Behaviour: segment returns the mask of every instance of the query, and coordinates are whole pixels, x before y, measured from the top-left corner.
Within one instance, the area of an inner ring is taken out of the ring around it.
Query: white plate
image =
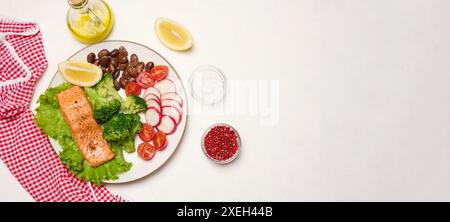
[[[100,43],[88,46],[79,51],[69,58],[68,60],[73,60],[86,61],[88,53],[93,52],[97,54],[101,49],[106,49],[111,50],[120,46],[124,46],[130,55],[133,53],[138,54],[139,60],[144,62],[153,61],[157,65],[165,65],[169,67],[169,73],[167,78],[172,80],[176,85],[178,93],[183,98],[183,112],[182,119],[175,133],[167,137],[168,145],[164,150],[156,152],[155,156],[149,161],[145,161],[139,158],[136,151],[132,153],[128,153],[124,152],[125,159],[133,164],[132,168],[127,172],[120,174],[118,180],[113,180],[103,181],[106,183],[124,183],[139,179],[155,171],[159,168],[170,158],[177,148],[183,136],[186,124],[187,124],[187,103],[185,90],[179,77],[175,70],[165,58],[153,50],[143,45],[137,43],[126,41],[105,41]],[[49,87],[53,87],[65,82],[59,72],[57,72],[51,82]],[[57,141],[50,138],[52,145],[58,154],[62,149]],[[137,135],[135,142],[135,148],[142,142]],[[123,97],[125,97],[124,90],[120,89],[119,94]],[[144,114],[140,114],[143,122],[145,121]]]

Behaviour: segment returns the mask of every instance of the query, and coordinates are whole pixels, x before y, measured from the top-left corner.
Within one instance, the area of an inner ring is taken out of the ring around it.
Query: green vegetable
[[[62,147],[63,149],[59,154],[59,156],[61,160],[67,167],[70,170],[76,174],[81,171],[82,171],[83,164],[84,162],[84,158],[77,146],[74,140],[70,135],[70,137],[66,136],[67,137],[62,137],[58,139],[57,139],[59,143]]]
[[[102,184],[102,180],[113,180],[118,178],[118,174],[128,171],[131,168],[132,164],[125,161],[122,151],[122,145],[120,144],[110,143],[112,149],[116,155],[114,159],[96,168],[90,167],[84,160],[84,158],[75,143],[72,136],[69,128],[64,119],[55,96],[60,92],[72,87],[72,85],[68,83],[64,83],[52,88],[47,89],[38,99],[39,106],[36,110],[36,114],[34,120],[37,125],[45,134],[59,142],[63,149],[59,154],[61,161],[65,164],[68,169],[80,178],[86,181],[91,181],[98,185]]]
[[[93,107],[94,117],[98,123],[104,123],[115,115],[120,110],[122,99],[114,87],[112,73],[108,73],[103,76],[102,80],[93,87],[84,87],[84,90],[87,96]]]
[[[134,140],[135,142],[135,137],[138,132],[142,130],[142,125],[140,121],[140,117],[136,114],[128,114],[130,119],[131,125],[132,125],[129,136],[124,140],[122,144],[123,144],[124,150],[129,153],[133,152],[135,151]]]
[[[130,152],[134,152],[134,138],[136,134],[143,128],[140,121],[140,117],[136,114],[129,114],[119,113],[114,116],[108,121],[102,125],[104,138],[110,142],[114,142],[123,146],[125,151]]]
[[[103,135],[106,140],[111,141],[117,142],[126,139],[130,133],[130,129],[132,128],[132,123],[129,119],[128,114],[119,113],[115,115],[102,126],[103,128]]]
[[[98,185],[101,185],[103,180],[113,180],[118,178],[118,174],[131,170],[132,164],[126,161],[123,156],[122,148],[116,144],[112,143],[110,148],[116,153],[116,157],[110,161],[96,168],[93,168],[82,159],[80,162],[76,155],[65,156],[63,152],[60,155],[60,159],[71,169],[68,161],[71,161],[72,164],[76,162],[81,169],[74,172],[77,176],[85,181],[89,181],[93,182]],[[77,153],[81,154],[79,150],[76,146],[64,147],[70,152]]]
[[[121,108],[121,112],[126,113],[137,113],[145,111],[147,109],[147,105],[145,100],[144,99],[140,97],[135,95],[130,95],[132,96],[128,96],[123,102]]]
[[[67,136],[71,137],[71,133],[63,117],[62,113],[59,108],[59,105],[56,99],[56,95],[61,92],[74,86],[68,83],[63,83],[56,87],[47,89],[38,99],[37,101],[40,105],[36,110],[36,114],[34,120],[38,127],[45,132],[48,136],[52,138],[63,137]]]

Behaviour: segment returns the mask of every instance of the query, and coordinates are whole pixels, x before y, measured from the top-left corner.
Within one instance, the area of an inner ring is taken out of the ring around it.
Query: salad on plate
[[[49,88],[37,98],[39,105],[36,110],[35,123],[47,136],[58,142],[62,149],[59,153],[60,158],[67,168],[79,178],[99,185],[108,180],[117,180],[121,174],[129,171],[134,167],[132,163],[126,160],[124,153],[136,153],[142,161],[148,161],[152,159],[156,152],[164,150],[167,145],[167,137],[176,131],[178,125],[182,119],[183,101],[173,81],[167,78],[168,74],[168,67],[163,65],[154,65],[152,61],[146,64],[139,61],[137,55],[133,53],[128,60],[128,53],[124,47],[110,51],[103,48],[97,55],[87,54],[87,61],[67,61],[59,64],[59,72],[66,81],[56,86]],[[135,147],[135,141],[138,137],[142,142]],[[121,89],[125,90],[125,96],[120,96]]]

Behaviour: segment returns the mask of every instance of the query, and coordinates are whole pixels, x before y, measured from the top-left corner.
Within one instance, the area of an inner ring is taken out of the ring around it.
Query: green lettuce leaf
[[[36,114],[34,120],[36,124],[45,134],[54,139],[61,145],[63,149],[59,154],[60,159],[70,171],[85,181],[91,181],[98,185],[102,184],[102,180],[113,180],[118,178],[118,174],[128,171],[131,168],[132,164],[126,161],[123,156],[122,147],[115,144],[110,144],[116,155],[114,159],[96,168],[89,166],[84,160],[84,158],[74,141],[69,128],[64,119],[56,98],[57,94],[73,86],[67,82],[52,88],[47,89],[38,99],[39,106],[36,110]]]
[[[38,127],[43,131],[50,137],[56,139],[61,138],[67,136],[71,137],[70,131],[64,119],[58,103],[56,99],[56,95],[61,92],[73,86],[68,83],[64,83],[56,87],[47,89],[38,99],[39,106],[36,110],[36,114],[34,120]]]
[[[116,157],[112,160],[96,168],[90,167],[85,161],[83,164],[83,170],[79,171],[76,175],[86,181],[91,181],[97,184],[101,184],[103,180],[108,180],[112,179],[113,180],[118,178],[118,174],[125,172],[131,169],[132,164],[126,161],[123,156],[123,152],[121,147],[114,144],[112,144],[111,149],[116,153]]]
[[[81,153],[73,141],[70,137],[70,141],[63,146],[63,150],[60,154],[60,158],[66,166],[80,178],[85,181],[89,181],[93,182],[98,185],[102,184],[102,180],[113,180],[118,178],[118,174],[125,172],[131,169],[132,164],[126,161],[123,156],[123,152],[121,147],[111,144],[111,147],[115,153],[116,157],[110,161],[96,168],[91,167],[84,159]]]
[[[80,151],[76,145],[75,142],[72,137],[64,137],[58,140],[63,149],[59,154],[59,156],[61,160],[66,166],[70,170],[75,173],[82,171],[84,160],[84,158]]]

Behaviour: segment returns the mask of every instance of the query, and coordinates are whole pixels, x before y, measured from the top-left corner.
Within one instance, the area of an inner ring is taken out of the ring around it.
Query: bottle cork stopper
[[[73,6],[79,6],[83,4],[85,4],[83,3],[87,0],[68,0],[69,4]]]

